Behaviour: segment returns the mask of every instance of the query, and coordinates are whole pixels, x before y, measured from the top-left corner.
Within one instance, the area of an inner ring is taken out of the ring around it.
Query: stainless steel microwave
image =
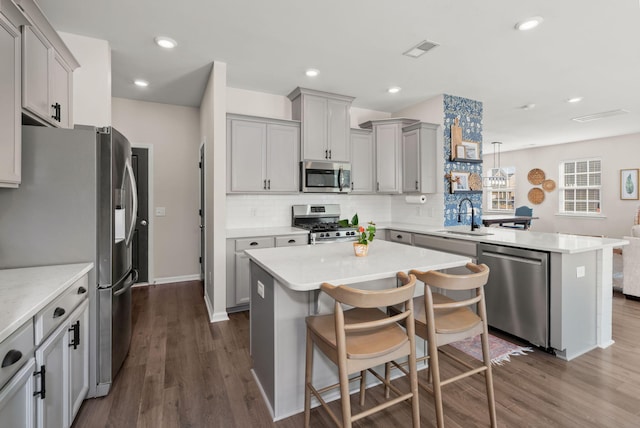
[[[351,164],[342,162],[304,161],[301,164],[301,191],[309,193],[347,193],[351,191]]]

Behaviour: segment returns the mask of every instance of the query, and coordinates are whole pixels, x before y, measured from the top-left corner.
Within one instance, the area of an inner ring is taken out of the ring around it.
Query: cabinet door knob
[[[270,190],[270,179],[268,179],[267,182],[267,189]]]
[[[266,178],[263,182],[263,189],[266,190],[267,188],[267,182]]]
[[[292,239],[288,240],[288,243],[294,243],[297,241],[295,239]]]
[[[57,318],[63,316],[65,313],[66,312],[64,308],[58,307],[54,310],[53,317],[53,318]]]
[[[415,189],[418,190],[418,180],[416,180],[415,183]]]
[[[329,159],[328,154],[328,150],[325,150],[325,159]]]
[[[401,239],[404,237],[401,235],[397,235],[396,237],[397,239]]]
[[[18,350],[12,349],[10,350],[9,350],[5,356],[2,361],[1,367],[4,368],[12,365],[19,361],[22,357],[22,353]]]
[[[257,244],[259,243],[254,241],[249,244],[252,246],[254,246],[259,245]]]
[[[329,159],[333,158],[332,157],[332,153],[330,149],[329,151]]]
[[[81,287],[78,288],[77,293],[78,294],[84,294],[88,291],[87,290],[86,288],[81,286]]]

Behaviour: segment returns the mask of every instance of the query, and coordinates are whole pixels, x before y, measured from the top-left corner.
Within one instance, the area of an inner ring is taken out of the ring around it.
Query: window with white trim
[[[501,168],[494,168],[489,170],[489,174],[484,179],[484,183],[486,199],[486,211],[511,212],[515,211],[515,167],[503,167]]]
[[[560,187],[559,192],[560,198],[559,205],[561,213],[572,214],[596,214],[600,213],[601,194],[601,159],[588,159],[586,160],[571,160],[560,163]]]

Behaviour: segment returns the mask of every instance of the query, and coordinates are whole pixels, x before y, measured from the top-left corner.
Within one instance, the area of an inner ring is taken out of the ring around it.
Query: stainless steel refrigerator
[[[22,126],[22,183],[18,189],[0,189],[0,268],[9,268],[94,261],[95,265],[89,276],[90,286],[90,396],[106,395],[128,352],[131,339],[131,288],[138,275],[132,268],[131,243],[135,227],[137,208],[136,184],[131,165],[131,147],[129,141],[115,129],[78,126],[73,130],[28,126]]]

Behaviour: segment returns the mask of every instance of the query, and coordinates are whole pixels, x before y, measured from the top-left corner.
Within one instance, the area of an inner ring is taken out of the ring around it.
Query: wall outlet
[[[159,217],[165,216],[166,214],[166,208],[164,207],[156,207],[155,210],[155,215]]]
[[[579,266],[578,268],[577,266],[576,272],[577,278],[581,278],[585,276],[585,266]]]
[[[264,284],[259,281],[257,283],[257,292],[260,297],[264,298]]]

